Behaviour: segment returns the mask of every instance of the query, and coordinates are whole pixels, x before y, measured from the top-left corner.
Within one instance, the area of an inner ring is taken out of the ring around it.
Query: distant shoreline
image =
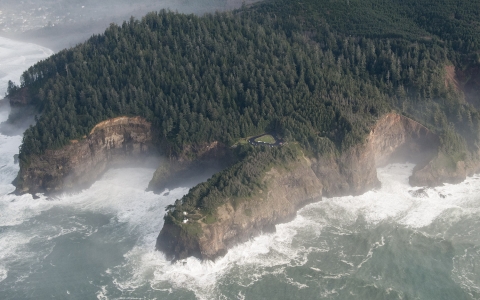
[[[2,72],[0,75],[0,99],[3,99],[7,90],[7,86],[8,80],[12,80],[14,82],[19,83],[20,77],[24,71],[37,62],[54,54],[55,52],[51,49],[35,43],[23,41],[5,36],[0,36],[0,66],[2,66]],[[23,63],[15,62],[20,59],[24,60]]]

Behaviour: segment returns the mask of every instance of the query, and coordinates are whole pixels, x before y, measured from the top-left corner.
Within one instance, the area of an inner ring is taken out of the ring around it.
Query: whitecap
[[[326,225],[339,235],[351,235],[347,227],[355,223],[361,215],[367,224],[374,226],[385,221],[412,228],[421,228],[429,225],[452,208],[460,208],[461,213],[465,213],[473,207],[477,207],[474,200],[480,183],[470,178],[465,182],[455,186],[449,185],[435,189],[426,189],[430,198],[415,198],[410,195],[408,180],[414,166],[410,164],[394,164],[378,170],[378,177],[382,183],[382,187],[359,196],[327,198],[320,202],[311,204],[300,210],[296,218],[289,223],[277,225],[275,233],[261,235],[230,249],[226,255],[213,261],[202,261],[191,257],[171,264],[162,253],[153,251],[158,230],[148,233],[149,237],[126,254],[126,262],[115,268],[113,274],[117,288],[123,291],[133,291],[141,286],[148,285],[155,289],[176,288],[187,288],[193,291],[199,299],[210,299],[218,296],[218,285],[227,276],[241,286],[246,287],[262,279],[265,275],[282,274],[286,268],[306,265],[310,253],[321,253],[329,250],[329,245],[317,245],[313,247],[306,247],[304,242],[296,243],[295,238],[302,232],[318,236]],[[360,268],[371,259],[375,251],[386,244],[383,235],[378,241],[374,242],[368,251],[358,256],[356,262],[339,258],[351,271]],[[341,278],[351,273],[343,273],[324,275],[334,278]],[[306,288],[306,283],[295,281],[298,288]],[[452,193],[448,198],[441,198],[439,193]],[[310,269],[320,273],[320,269],[312,266]],[[347,255],[339,253],[340,258]]]
[[[54,52],[47,48],[38,45],[11,40],[6,38],[0,37],[0,66],[2,70],[2,75],[0,78],[0,99],[6,92],[8,80],[12,80],[14,82],[19,83],[21,74],[29,67],[40,60],[52,55]]]

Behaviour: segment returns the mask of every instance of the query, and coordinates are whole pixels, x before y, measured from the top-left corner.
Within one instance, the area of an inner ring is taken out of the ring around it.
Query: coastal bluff
[[[200,216],[194,212],[184,212],[185,217],[182,223],[167,219],[157,239],[156,249],[162,251],[170,258],[175,260],[193,256],[203,259],[214,259],[225,254],[234,245],[243,242],[258,234],[275,230],[275,225],[293,219],[298,209],[314,201],[320,201],[323,195],[333,196],[350,195],[357,195],[379,186],[376,172],[376,168],[394,161],[412,161],[423,169],[437,155],[439,143],[438,137],[420,123],[396,113],[388,113],[378,120],[363,144],[352,147],[343,153],[317,158],[308,158],[303,154],[287,166],[274,166],[264,176],[263,183],[267,188],[249,199],[242,200],[239,206],[228,200],[218,208],[213,216]],[[439,178],[438,184],[447,177]]]
[[[411,185],[433,186],[448,182],[459,182],[479,167],[473,160],[457,161],[453,168],[439,163],[443,155],[439,149],[439,137],[420,123],[397,113],[390,113],[380,117],[362,142],[342,152],[310,158],[302,149],[296,159],[285,165],[275,164],[261,178],[262,189],[257,193],[238,202],[228,198],[218,207],[213,215],[205,216],[200,211],[187,213],[185,217],[186,223],[166,221],[156,241],[156,249],[164,252],[169,258],[178,259],[194,256],[204,259],[213,259],[226,253],[230,247],[261,233],[275,230],[275,225],[293,219],[298,209],[312,202],[319,201],[325,196],[358,195],[379,186],[376,171],[377,167],[396,161],[409,161],[417,164],[410,179]],[[48,150],[43,154],[30,156],[28,162],[24,162],[14,183],[18,194],[43,192],[56,193],[89,186],[105,172],[108,167],[139,159],[150,153],[161,153],[153,141],[152,125],[141,117],[124,117],[108,119],[96,125],[88,135],[61,148]],[[228,158],[231,151],[223,144],[214,142],[187,146],[179,156],[161,164],[155,173],[149,185],[149,189],[159,191],[171,181],[177,181],[195,167],[203,169],[214,161]]]
[[[46,150],[44,154],[31,156],[28,163],[21,167],[18,175],[14,182],[17,194],[44,192],[51,193],[65,191],[90,185],[104,173],[108,167],[120,163],[124,163],[142,157],[152,151],[152,131],[151,124],[141,117],[127,117],[123,116],[104,121],[96,125],[87,136],[80,140],[72,140],[70,144],[59,149]]]

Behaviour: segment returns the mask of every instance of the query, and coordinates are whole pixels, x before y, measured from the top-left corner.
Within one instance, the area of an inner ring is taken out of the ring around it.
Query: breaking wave
[[[2,299],[38,299],[75,297],[81,299],[161,298],[166,299],[352,299],[403,299],[408,298],[431,299],[480,299],[480,276],[476,266],[480,263],[480,177],[476,175],[457,185],[421,189],[408,186],[408,178],[414,166],[410,164],[393,164],[377,170],[382,187],[359,196],[328,198],[304,207],[293,221],[276,226],[276,233],[263,234],[233,248],[224,257],[204,262],[191,258],[172,263],[166,260],[163,254],[154,250],[156,238],[162,226],[165,207],[188,192],[189,185],[157,195],[144,191],[155,169],[143,168],[110,169],[91,187],[79,193],[62,195],[56,198],[8,195],[15,189],[11,183],[19,169],[13,159],[21,142],[21,136],[0,136],[0,294]],[[0,38],[0,95],[4,95],[7,80],[18,78],[22,70],[38,60],[52,54],[50,50],[30,44],[24,44]],[[8,107],[1,106],[0,123],[8,118]]]

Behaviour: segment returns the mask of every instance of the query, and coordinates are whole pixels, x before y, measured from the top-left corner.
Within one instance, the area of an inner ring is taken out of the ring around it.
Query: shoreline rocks
[[[394,113],[386,115],[377,122],[364,144],[354,146],[338,156],[333,155],[312,159],[302,156],[285,168],[274,167],[265,175],[263,182],[267,190],[234,206],[231,201],[217,208],[213,222],[207,222],[203,219],[182,223],[166,220],[156,242],[156,249],[162,251],[170,258],[176,260],[192,256],[202,259],[214,259],[225,254],[229,248],[263,232],[275,231],[275,224],[289,221],[295,217],[298,209],[312,202],[321,200],[322,194],[330,196],[355,195],[361,194],[380,185],[376,172],[376,168],[393,160],[410,160],[419,163],[424,163],[433,157],[437,151],[439,143],[438,138],[425,127],[410,119]]]
[[[340,154],[311,158],[301,155],[287,166],[273,166],[263,178],[264,190],[249,198],[240,201],[229,199],[207,220],[199,214],[198,218],[190,218],[185,222],[166,222],[157,239],[156,248],[166,253],[169,258],[178,259],[194,256],[204,259],[214,259],[224,254],[234,245],[261,233],[275,230],[275,225],[293,219],[298,209],[312,202],[320,201],[323,195],[330,196],[357,195],[379,186],[375,168],[394,161],[409,161],[417,164],[410,179],[411,185],[440,185],[445,182],[460,182],[480,165],[459,160],[453,168],[442,164],[442,154],[439,150],[439,138],[421,124],[397,113],[389,113],[379,119],[363,143],[352,147]],[[22,166],[15,182],[17,193],[60,192],[90,185],[110,166],[141,158],[154,150],[151,124],[141,117],[120,117],[98,123],[86,138],[56,150],[48,150],[42,155],[32,156],[27,166]],[[178,156],[163,164],[158,168],[149,185],[150,190],[158,191],[173,181],[183,178],[185,174],[192,173],[195,166],[200,169],[214,161],[233,161],[234,157],[229,157],[229,149],[217,142],[198,145],[187,145]]]
[[[14,182],[17,194],[42,192],[55,193],[89,186],[104,173],[109,166],[120,164],[137,159],[140,159],[153,150],[151,124],[141,117],[118,117],[97,124],[87,137],[81,140],[74,140],[68,145],[56,150],[47,150],[44,154],[31,156],[28,166],[21,166],[19,173]]]

